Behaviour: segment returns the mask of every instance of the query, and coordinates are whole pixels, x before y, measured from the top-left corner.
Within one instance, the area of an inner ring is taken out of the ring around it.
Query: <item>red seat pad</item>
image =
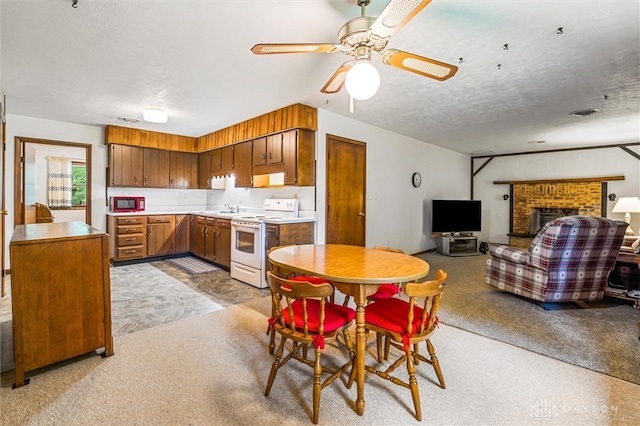
[[[406,333],[407,320],[409,307],[409,303],[399,298],[386,298],[365,306],[365,315],[366,323],[395,332],[402,333]],[[412,332],[419,332],[423,309],[414,305],[414,318],[412,326]]]
[[[394,284],[382,284],[375,293],[367,297],[368,299],[373,300],[378,300],[382,299],[389,298],[399,293],[399,287]]]
[[[318,277],[306,276],[297,276],[292,278],[289,280],[295,281],[299,281],[308,282],[312,284],[324,284],[328,282],[324,279]]]
[[[355,319],[356,312],[353,309],[332,303],[326,301],[325,306],[325,314],[324,331],[329,332],[333,331],[341,327]],[[320,301],[316,299],[307,299],[308,327],[309,331],[317,332],[319,325]],[[302,328],[304,324],[303,319],[303,312],[302,299],[296,299],[292,305],[296,327]],[[283,309],[283,317],[286,323],[290,325],[289,309]]]

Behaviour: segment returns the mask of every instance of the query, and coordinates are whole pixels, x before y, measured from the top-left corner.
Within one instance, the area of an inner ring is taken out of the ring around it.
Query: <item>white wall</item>
[[[483,210],[483,231],[478,234],[479,240],[500,243],[508,243],[509,221],[509,201],[503,200],[503,194],[509,194],[509,185],[495,185],[494,181],[551,179],[614,176],[623,175],[625,180],[608,182],[608,194],[614,193],[618,196],[640,196],[640,160],[619,148],[608,148],[500,157],[496,157],[474,177],[474,198],[482,200]],[[607,201],[606,217],[617,220],[623,220],[624,213],[610,213],[616,203]],[[631,226],[637,235],[640,228],[640,214],[632,214]],[[476,171],[485,160],[475,160]],[[640,154],[640,146],[628,147],[635,152]]]
[[[366,247],[378,245],[396,247],[410,253],[414,253],[435,248],[435,241],[430,238],[430,203],[433,198],[470,199],[470,160],[468,156],[461,154],[335,114],[319,108],[318,112],[317,151],[317,187],[318,241],[325,242],[326,205],[325,201],[326,183],[326,134],[343,137],[367,143],[367,164]],[[418,188],[412,187],[411,178],[414,171],[422,174],[422,185]]]

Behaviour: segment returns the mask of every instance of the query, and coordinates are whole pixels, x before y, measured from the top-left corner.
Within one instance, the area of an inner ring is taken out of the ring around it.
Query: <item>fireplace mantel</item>
[[[512,184],[510,185],[519,184],[550,184],[563,183],[586,182],[601,182],[614,181],[625,180],[625,176],[607,176],[603,177],[596,177],[574,178],[552,179],[528,180],[502,181],[494,181],[493,184]]]

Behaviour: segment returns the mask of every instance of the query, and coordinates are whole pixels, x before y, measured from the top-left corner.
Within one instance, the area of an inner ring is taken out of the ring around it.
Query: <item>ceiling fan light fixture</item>
[[[345,83],[346,88],[350,96],[358,100],[367,100],[374,96],[378,91],[380,84],[380,76],[377,70],[368,59],[364,59],[356,62],[356,63],[348,72],[346,76]]]
[[[148,122],[157,123],[166,123],[168,120],[168,113],[162,109],[154,108],[147,108],[143,110],[143,119]]]

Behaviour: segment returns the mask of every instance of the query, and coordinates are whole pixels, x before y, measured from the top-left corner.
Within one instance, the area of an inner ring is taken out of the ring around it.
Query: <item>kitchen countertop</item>
[[[199,211],[161,211],[153,212],[149,211],[137,212],[106,212],[107,215],[118,217],[125,216],[142,216],[157,215],[180,214],[191,214],[201,216],[218,218],[231,219],[235,217],[250,216],[263,213],[250,212],[228,213],[215,210]],[[316,222],[315,217],[296,217],[292,218],[281,217],[277,218],[264,218],[264,223],[275,224],[303,223],[306,222]]]

